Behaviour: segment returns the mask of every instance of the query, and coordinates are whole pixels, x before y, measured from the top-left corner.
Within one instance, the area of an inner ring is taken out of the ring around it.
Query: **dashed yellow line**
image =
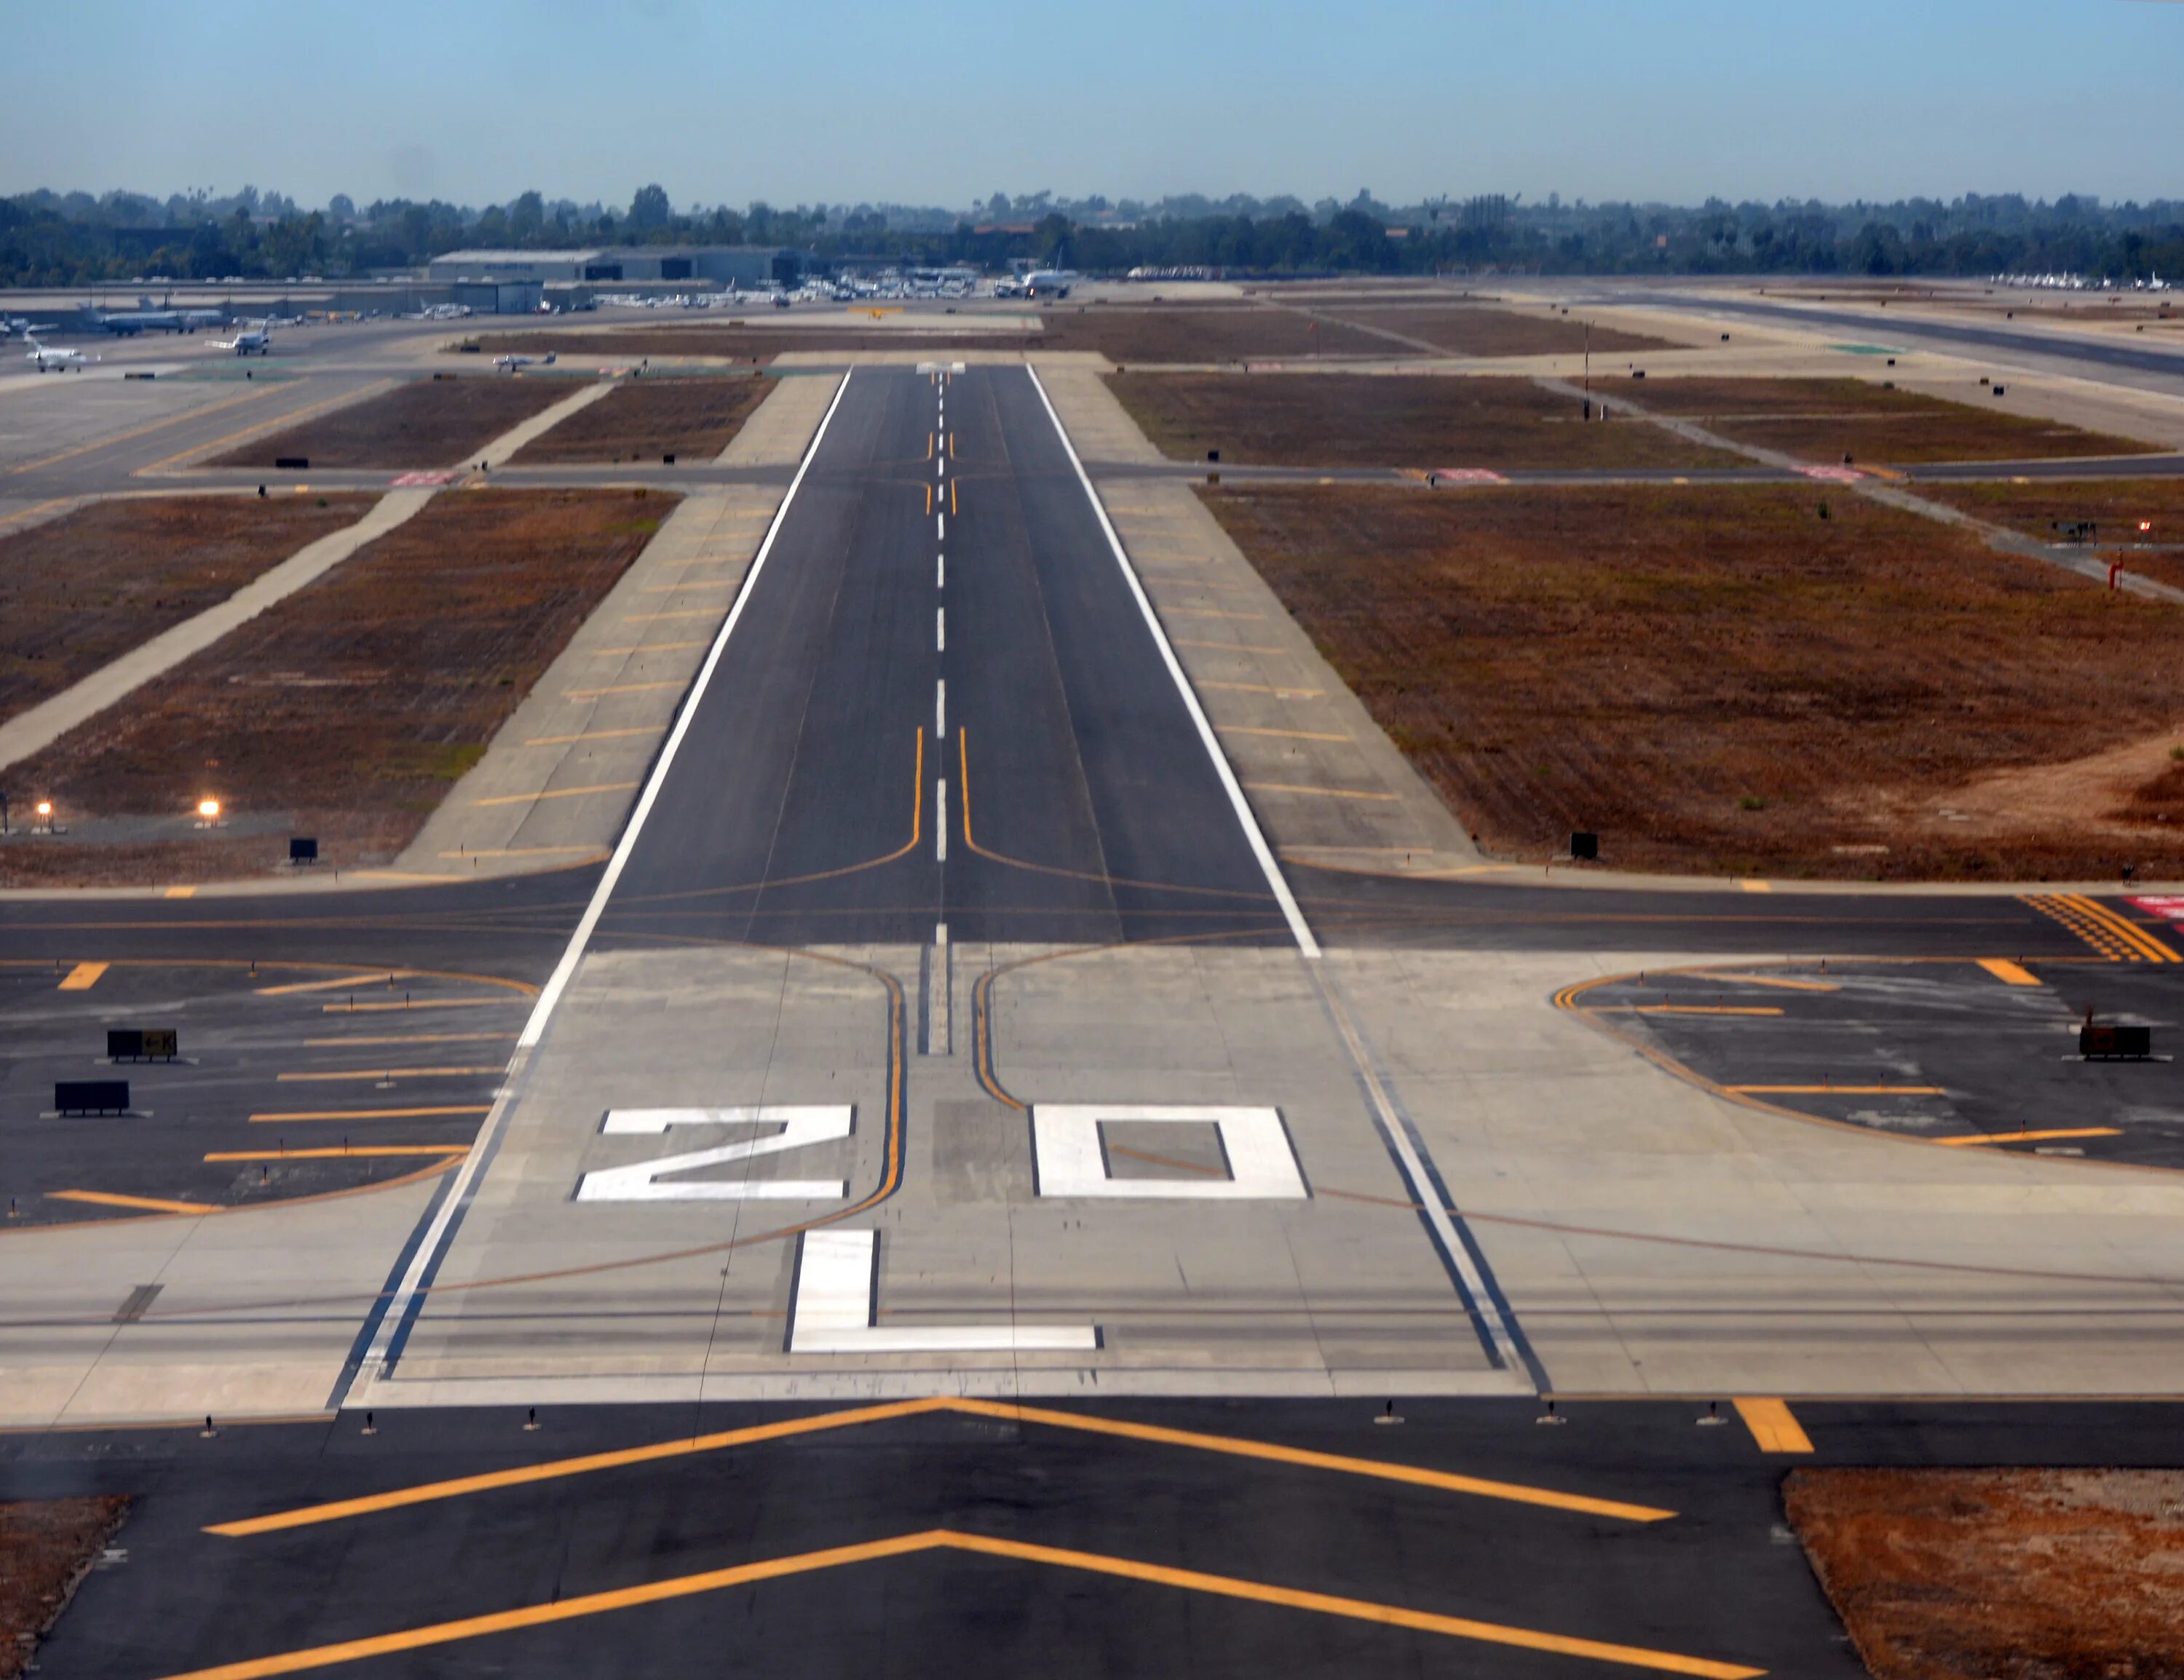
[[[2036,976],[2016,962],[2004,959],[1989,958],[1978,960],[1978,966],[2006,984],[2016,987],[2038,987],[2042,983]]]
[[[398,970],[373,970],[317,981],[254,988],[258,996],[280,996],[346,988],[354,989],[364,984],[392,984],[395,979],[412,977],[415,971]]]
[[[84,991],[92,988],[111,966],[108,961],[82,961],[75,964],[59,982],[57,989],[62,991]]]
[[[1791,1084],[1786,1085],[1744,1084],[1724,1086],[1724,1089],[1741,1094],[1836,1094],[1856,1095],[1947,1095],[1947,1088],[1929,1085]]]

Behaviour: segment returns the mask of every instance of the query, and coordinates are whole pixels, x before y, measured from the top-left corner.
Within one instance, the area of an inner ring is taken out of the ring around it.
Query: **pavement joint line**
[[[937,1528],[688,1575],[187,1672],[166,1680],[256,1680],[677,1599],[730,1588],[851,1565],[940,1550],[957,1551],[1080,1572],[1416,1632],[1714,1680],[1757,1680],[1763,1669],[1674,1653],[1435,1613],[1098,1554]]]
[[[1309,961],[1321,957],[1321,947],[1306,920],[1212,726],[1181,665],[1104,504],[1034,367],[1027,364],[1025,370],[1047,414],[1163,662],[1226,793],[1249,846],[1284,915],[1301,954]]]
[[[1216,725],[1217,729],[1220,733],[1332,743],[1349,743],[1353,738],[1347,734],[1290,730],[1233,725]],[[1392,852],[1405,851],[1402,848],[1382,848]]]
[[[386,1369],[392,1349],[421,1300],[421,1290],[440,1261],[459,1214],[469,1206],[483,1163],[493,1155],[531,1050],[538,1044],[633,851],[778,537],[855,375],[853,367],[841,378],[787,488],[772,511],[766,530],[669,732],[598,884],[555,967],[538,995],[515,1046],[506,1082],[421,1234],[408,1266],[387,1297],[347,1391]],[[900,1032],[899,999],[894,1030]]]
[[[682,682],[671,680],[649,682],[566,690],[562,697],[566,700],[582,702],[598,698],[608,695],[652,692],[671,689],[679,690],[686,686]]]
[[[1283,648],[1176,638],[1173,643],[1175,647],[1256,655],[1278,655],[1292,651]],[[1344,737],[1319,737],[1323,738],[1347,738]]]
[[[686,650],[710,645],[708,639],[698,639],[596,648],[589,651],[588,658],[625,657],[646,654]]]
[[[1739,1397],[1733,1399],[1734,1407],[1763,1453],[1772,1455],[1810,1455],[1814,1446],[1785,1399],[1769,1397]]]
[[[91,989],[109,970],[110,965],[108,961],[87,960],[75,963],[59,982],[56,989],[62,991],[83,991]]]
[[[208,1526],[203,1532],[227,1538],[245,1538],[548,1481],[939,1412],[1022,1423],[1306,1468],[1637,1523],[1659,1522],[1678,1515],[1672,1510],[1380,1460],[1294,1448],[1249,1438],[1222,1436],[1080,1413],[964,1397],[940,1395],[880,1404],[447,1479]]]

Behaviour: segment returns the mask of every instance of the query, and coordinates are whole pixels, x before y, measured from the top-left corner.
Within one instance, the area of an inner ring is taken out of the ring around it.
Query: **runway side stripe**
[[[1253,853],[1304,957],[1317,960],[1322,951],[1275,859],[1233,770],[1184,671],[1101,501],[1034,368],[1025,368],[1056,432],[1164,664],[1189,714]]]
[[[536,1048],[633,850],[732,636],[756,586],[779,532],[852,378],[854,370],[845,374],[782,501],[668,737],[606,870],[561,959],[540,995],[517,1044],[520,1050]]]
[[[510,1110],[516,1076],[530,1050],[537,1046],[622,873],[729,640],[758,581],[781,528],[853,376],[845,373],[745,575],[731,609],[718,631],[594,893],[524,1026],[510,1065],[510,1082],[496,1101],[392,1294],[356,1371],[342,1390],[344,1398],[365,1375],[383,1371],[398,1338],[404,1336],[426,1282],[436,1271],[455,1222],[466,1208],[483,1164],[493,1153]]]

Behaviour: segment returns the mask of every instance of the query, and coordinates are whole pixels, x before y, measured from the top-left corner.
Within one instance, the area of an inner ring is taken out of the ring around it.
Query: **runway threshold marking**
[[[248,1116],[251,1123],[293,1122],[484,1115],[491,1110],[488,1104],[443,1105],[393,1109],[255,1112]]]
[[[209,1526],[204,1532],[229,1538],[244,1538],[500,1489],[931,1413],[948,1412],[1184,1448],[1630,1521],[1650,1523],[1674,1516],[1670,1510],[1391,1463],[1059,1410],[957,1397],[937,1396],[872,1405],[454,1478]]]
[[[92,988],[111,966],[108,961],[83,961],[75,964],[59,982],[56,989],[63,991],[84,991]]]
[[[1978,966],[2005,984],[2018,987],[2038,987],[2042,983],[2038,977],[2016,962],[1999,958],[1978,959]]]
[[[2118,1136],[2122,1135],[2119,1127],[2083,1127],[1996,1133],[1979,1133],[1934,1138],[1928,1140],[1943,1146],[1965,1148],[2007,1145],[2015,1143]]]
[[[1580,1638],[1096,1554],[942,1529],[932,1529],[878,1540],[794,1555],[232,1663],[169,1676],[166,1680],[254,1680],[545,1625],[844,1566],[940,1550],[950,1550],[1081,1572],[1417,1632],[1715,1680],[1756,1680],[1765,1670],[1653,1649]]]
[[[1814,1451],[1813,1445],[1786,1401],[1779,1398],[1740,1397],[1733,1400],[1734,1407],[1763,1453],[1786,1455],[1808,1455]]]
[[[173,1214],[212,1214],[222,1210],[213,1204],[179,1200],[148,1198],[90,1190],[64,1190],[47,1193],[50,1199]]]

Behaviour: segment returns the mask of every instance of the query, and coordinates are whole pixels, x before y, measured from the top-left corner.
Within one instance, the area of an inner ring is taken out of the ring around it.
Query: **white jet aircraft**
[[[26,359],[33,364],[40,375],[49,370],[65,371],[72,368],[78,371],[97,358],[88,358],[81,351],[71,348],[55,348],[42,345],[33,337],[26,340],[31,346]]]
[[[207,348],[225,352],[231,352],[238,356],[270,353],[270,330],[260,328],[250,331],[239,331],[233,339],[226,341],[211,341]]]
[[[532,364],[553,365],[556,363],[558,353],[549,353],[542,359],[512,353],[496,358],[493,365],[498,369],[505,369],[512,372]]]

